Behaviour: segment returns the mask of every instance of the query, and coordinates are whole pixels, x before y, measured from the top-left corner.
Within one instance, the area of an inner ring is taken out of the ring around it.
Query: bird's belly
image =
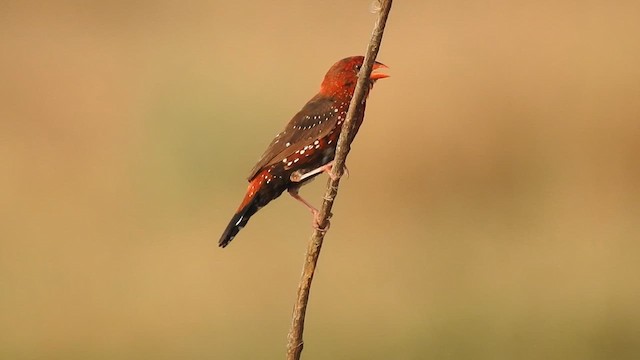
[[[334,160],[336,148],[336,144],[339,132],[335,131],[322,138],[316,140],[309,145],[306,146],[307,150],[303,154],[299,154],[300,160],[297,166],[291,168],[301,174],[302,174],[312,171],[329,163]]]

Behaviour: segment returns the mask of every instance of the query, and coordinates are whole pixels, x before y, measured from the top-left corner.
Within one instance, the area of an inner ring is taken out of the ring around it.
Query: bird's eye
[[[355,66],[355,69],[357,72],[361,69],[362,65],[359,64]]]

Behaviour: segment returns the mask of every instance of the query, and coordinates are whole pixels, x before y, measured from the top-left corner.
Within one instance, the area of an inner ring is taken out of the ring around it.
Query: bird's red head
[[[349,98],[353,95],[357,81],[359,72],[363,64],[364,56],[353,56],[341,60],[336,63],[330,68],[325,76],[320,89],[320,93],[328,96]],[[389,75],[375,71],[377,70],[389,68],[383,64],[376,61],[373,66],[373,71],[370,77],[371,85],[378,79],[389,77]]]

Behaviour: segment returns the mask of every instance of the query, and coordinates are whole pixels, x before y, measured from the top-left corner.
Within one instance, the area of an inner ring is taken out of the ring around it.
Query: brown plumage
[[[302,202],[317,216],[317,210],[298,195],[298,189],[320,173],[329,171],[335,154],[336,144],[354,92],[358,73],[363,62],[363,56],[355,56],[340,60],[330,68],[324,78],[319,91],[290,121],[282,132],[275,137],[249,175],[249,186],[244,199],[219,240],[219,245],[224,248],[246,224],[251,216],[264,206],[287,190],[293,197]],[[375,71],[370,78],[370,87],[377,80],[389,76]],[[363,120],[365,110],[355,118],[356,132]],[[383,64],[376,62],[373,67],[374,70],[386,68]]]

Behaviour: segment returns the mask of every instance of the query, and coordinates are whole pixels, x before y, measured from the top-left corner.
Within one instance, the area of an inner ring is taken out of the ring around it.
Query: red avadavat
[[[291,196],[300,201],[312,211],[316,227],[318,210],[298,195],[299,188],[322,172],[330,172],[336,149],[336,143],[339,136],[356,86],[358,73],[363,63],[363,56],[355,56],[340,60],[331,67],[325,76],[318,93],[292,118],[283,131],[276,136],[253,169],[248,177],[249,185],[244,199],[219,240],[219,246],[226,247],[247,223],[250,217],[263,207],[287,190]],[[383,73],[374,71],[386,68],[383,64],[376,62],[373,67],[374,72],[369,77],[371,87],[376,80],[389,76]],[[363,121],[364,111],[356,115],[356,132]]]

